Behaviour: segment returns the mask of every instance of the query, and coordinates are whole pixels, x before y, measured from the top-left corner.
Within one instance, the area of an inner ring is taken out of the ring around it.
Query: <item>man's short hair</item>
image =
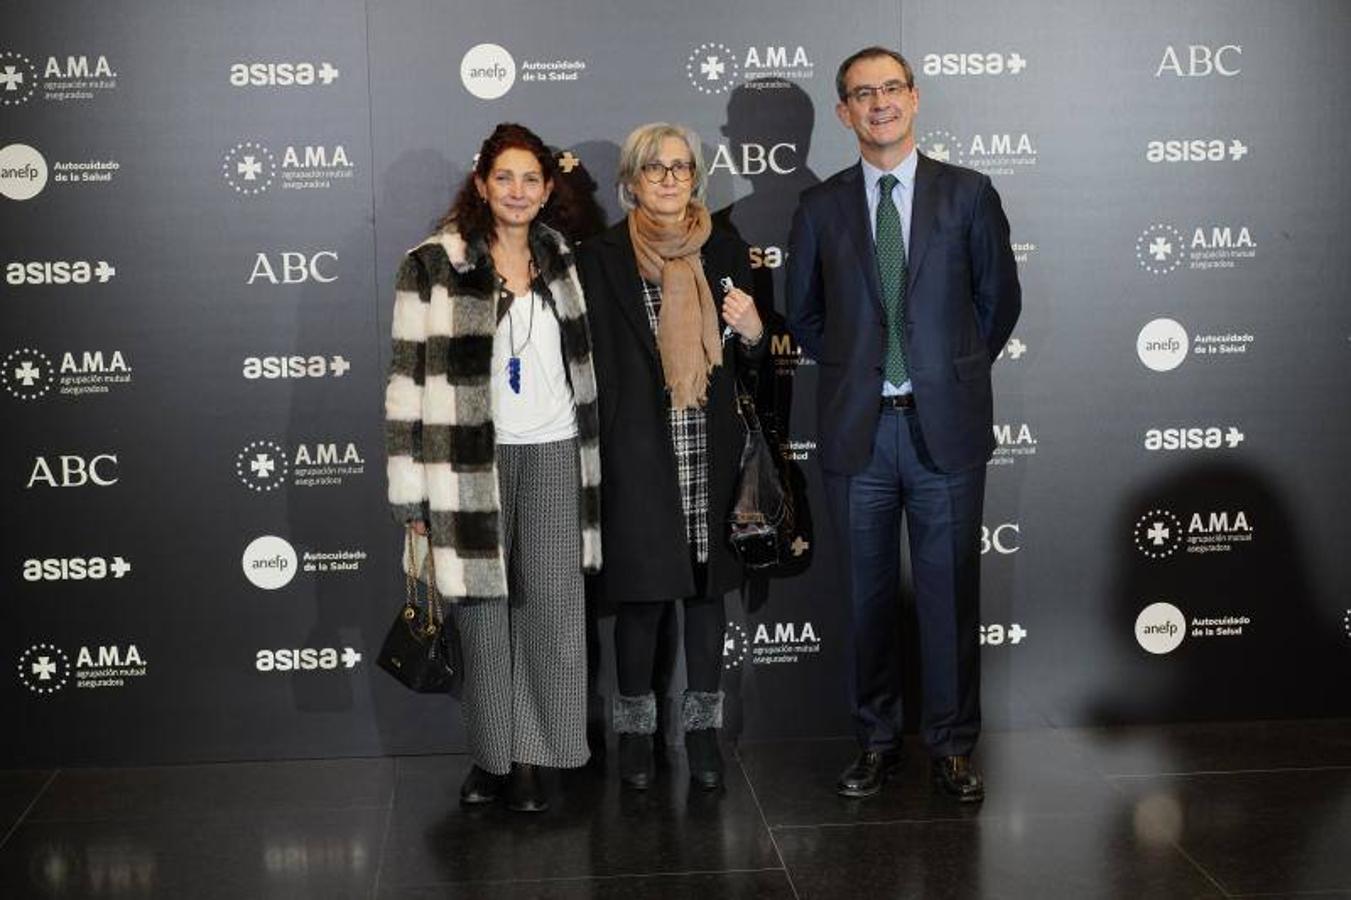
[[[840,64],[836,76],[836,88],[839,99],[842,103],[847,100],[846,86],[846,75],[849,69],[856,63],[863,60],[881,57],[888,57],[897,62],[904,70],[908,86],[913,87],[914,81],[913,71],[907,60],[898,52],[889,48],[875,45],[860,50],[851,55]]]

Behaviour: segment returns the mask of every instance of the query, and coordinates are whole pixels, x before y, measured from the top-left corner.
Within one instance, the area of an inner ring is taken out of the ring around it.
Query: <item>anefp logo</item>
[[[0,195],[12,200],[26,200],[31,199],[41,192],[46,185],[48,178],[48,166],[46,160],[39,151],[29,145],[16,143],[0,148]]]
[[[1141,330],[1137,338],[1137,354],[1141,362],[1148,368],[1157,372],[1171,371],[1181,365],[1185,359],[1189,348],[1189,337],[1184,327],[1175,320],[1167,318],[1158,318],[1146,324]]]
[[[460,72],[463,85],[472,95],[481,99],[490,100],[500,98],[510,90],[516,79],[516,64],[511,54],[502,46],[491,43],[481,43],[469,49],[462,58]]]
[[[264,535],[254,540],[245,548],[242,559],[243,573],[253,585],[264,590],[276,590],[289,584],[297,572],[297,556],[294,547],[283,538],[272,535]]]
[[[1151,654],[1160,655],[1172,652],[1182,643],[1186,635],[1187,624],[1185,616],[1176,606],[1166,602],[1156,602],[1143,609],[1138,616],[1135,623],[1136,638],[1141,647]]]

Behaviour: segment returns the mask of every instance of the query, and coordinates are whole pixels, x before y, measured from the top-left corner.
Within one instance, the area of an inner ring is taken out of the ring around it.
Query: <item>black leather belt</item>
[[[881,397],[881,406],[885,409],[913,409],[915,406],[914,396],[912,392],[898,395],[886,396]]]

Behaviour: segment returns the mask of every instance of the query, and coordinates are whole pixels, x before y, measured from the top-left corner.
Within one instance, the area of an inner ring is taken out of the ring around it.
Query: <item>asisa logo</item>
[[[923,56],[922,71],[925,76],[985,76],[1018,75],[1027,67],[1027,60],[1016,52],[995,52],[931,53]]]
[[[1151,140],[1146,143],[1145,158],[1149,163],[1199,163],[1230,162],[1242,160],[1249,152],[1249,147],[1239,138],[1188,138]]]
[[[5,265],[5,282],[11,286],[40,285],[64,285],[105,284],[116,275],[116,269],[106,260],[91,261],[77,260],[57,260],[53,261],[12,261]]]
[[[348,670],[355,668],[364,656],[354,648],[349,646],[340,648],[297,648],[263,649],[258,651],[255,658],[255,668],[258,672],[271,673],[330,671],[342,668]]]
[[[243,88],[258,87],[270,88],[324,86],[332,85],[339,77],[341,71],[326,60],[317,65],[310,62],[258,62],[238,62],[230,66],[228,79],[231,86]]]
[[[131,563],[121,556],[115,556],[110,559],[102,556],[82,557],[31,558],[24,561],[21,567],[22,578],[28,582],[99,581],[110,578],[116,580],[126,577],[132,570]]]
[[[325,356],[321,355],[293,355],[289,356],[253,356],[243,359],[242,375],[247,380],[315,379],[329,377],[341,378],[353,367],[342,355]]]
[[[1151,428],[1146,430],[1144,438],[1144,449],[1151,451],[1179,451],[1235,449],[1246,440],[1245,434],[1235,426],[1201,426],[1162,428]]]

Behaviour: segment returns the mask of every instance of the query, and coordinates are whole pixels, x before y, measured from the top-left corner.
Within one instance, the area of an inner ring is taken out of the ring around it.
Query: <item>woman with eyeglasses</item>
[[[713,791],[723,786],[723,763],[718,741],[723,702],[724,594],[740,585],[744,573],[727,545],[726,532],[744,434],[735,406],[735,377],[765,360],[768,342],[754,299],[742,290],[751,283],[748,247],[737,236],[713,228],[702,198],[706,182],[699,137],[686,127],[657,122],[636,128],[623,142],[616,181],[625,219],[579,248],[579,267],[590,311],[601,420],[602,519],[607,561],[596,582],[602,599],[615,609],[615,647],[618,690],[613,706],[613,725],[619,736],[619,769],[624,785],[641,790],[654,778],[653,743],[658,705],[652,689],[659,633],[677,603],[683,604],[687,688],[681,702],[681,718],[691,777],[696,786]]]

